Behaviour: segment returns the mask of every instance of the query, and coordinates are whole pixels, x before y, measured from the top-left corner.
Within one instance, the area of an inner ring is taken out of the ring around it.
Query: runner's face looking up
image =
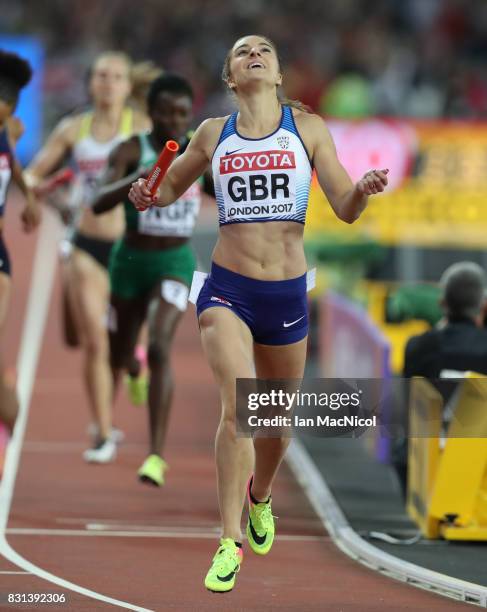
[[[252,35],[241,38],[234,45],[227,58],[224,70],[228,74],[226,80],[229,87],[236,93],[241,89],[260,83],[265,83],[272,87],[281,86],[282,80],[278,57],[274,45],[264,37]]]
[[[162,143],[169,139],[178,140],[182,138],[189,130],[192,119],[192,100],[188,95],[172,93],[165,91],[161,91],[157,96],[152,106],[149,110],[149,114],[153,124],[153,132],[155,137]]]
[[[99,104],[105,106],[123,106],[131,91],[130,70],[130,66],[122,57],[106,55],[99,58],[95,63],[92,69],[89,84],[89,90],[95,104]]]

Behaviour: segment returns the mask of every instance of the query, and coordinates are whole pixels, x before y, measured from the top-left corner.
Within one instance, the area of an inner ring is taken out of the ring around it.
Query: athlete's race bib
[[[200,206],[200,187],[198,183],[195,183],[174,203],[166,207],[152,207],[138,215],[138,230],[140,234],[159,236],[175,236],[188,237],[192,234]]]
[[[296,215],[296,165],[294,152],[286,150],[271,150],[258,152],[229,152],[220,158],[219,171],[224,203],[224,221],[269,219]]]
[[[189,302],[196,304],[199,295],[202,289],[208,274],[200,271],[194,271],[193,276],[192,282],[188,299]]]
[[[176,308],[182,312],[186,311],[188,301],[189,289],[186,285],[178,281],[169,279],[164,279],[161,284],[161,295],[164,300],[170,304],[173,304]]]

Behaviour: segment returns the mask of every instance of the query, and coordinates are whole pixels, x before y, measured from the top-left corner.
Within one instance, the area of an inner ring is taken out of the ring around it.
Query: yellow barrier
[[[425,378],[414,378],[411,382],[408,457],[408,481],[407,510],[411,517],[416,521],[425,537],[430,538],[437,538],[439,534],[439,521],[430,515],[429,509],[430,501],[440,458],[440,448],[439,444],[441,429],[441,418],[443,407],[443,401],[441,396],[438,392]]]
[[[460,383],[454,402],[454,415],[449,427],[444,449],[440,450],[439,428],[441,423],[442,399],[432,385],[424,379],[412,379],[410,411],[410,434],[418,436],[410,438],[408,464],[408,512],[418,524],[425,538],[436,538],[440,536],[450,540],[487,540],[487,378],[474,374],[467,374],[466,379]],[[437,437],[419,437],[420,435]]]

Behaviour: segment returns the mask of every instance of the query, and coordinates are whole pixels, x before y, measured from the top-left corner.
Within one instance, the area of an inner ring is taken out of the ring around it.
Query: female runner
[[[80,206],[72,243],[73,249],[66,263],[64,274],[70,315],[73,319],[77,337],[81,343],[84,354],[84,379],[96,432],[94,447],[85,451],[84,457],[87,462],[103,463],[113,460],[116,454],[116,446],[112,431],[111,411],[112,389],[106,321],[106,314],[109,296],[108,261],[113,244],[122,234],[124,227],[123,211],[118,208],[99,218],[92,212],[90,205],[107,165],[109,153],[121,141],[134,133],[149,128],[150,122],[146,116],[125,105],[131,90],[131,62],[124,53],[108,52],[98,57],[90,71],[89,88],[93,104],[92,110],[66,118],[59,123],[28,169],[30,184],[37,186],[60,165],[65,157],[71,156],[76,168]]]
[[[223,70],[223,78],[238,100],[238,111],[229,117],[205,120],[196,131],[185,153],[174,161],[155,196],[151,196],[146,180],[138,179],[132,186],[130,198],[139,211],[151,206],[169,206],[204,172],[208,163],[212,165],[219,216],[220,232],[213,254],[212,270],[197,298],[197,310],[203,348],[220,390],[222,412],[216,438],[216,456],[219,504],[222,521],[222,538],[204,583],[209,590],[223,592],[233,588],[242,558],[240,523],[246,492],[249,506],[247,536],[251,550],[260,555],[268,554],[274,538],[274,522],[271,509],[272,484],[289,442],[289,438],[241,438],[236,435],[236,379],[257,377],[261,379],[301,379],[304,371],[308,325],[306,290],[306,262],[303,247],[304,222],[313,167],[336,215],[348,224],[354,222],[366,207],[369,195],[382,192],[387,184],[387,171],[369,171],[355,186],[338,160],[330,133],[321,118],[279,98],[278,91],[282,78],[275,45],[265,37],[253,35],[240,38],[228,53]]]
[[[10,299],[11,285],[11,264],[7,248],[3,238],[3,227],[8,188],[11,180],[16,183],[26,200],[26,204],[21,214],[21,218],[25,232],[30,232],[36,228],[40,221],[40,209],[30,188],[26,185],[21,168],[15,157],[14,151],[16,142],[23,132],[22,123],[12,117],[20,92],[30,81],[32,73],[29,63],[17,55],[0,50],[0,335],[4,326]],[[15,391],[15,385],[13,381],[8,382],[8,376],[0,362],[0,420],[12,430],[17,412],[17,403]]]

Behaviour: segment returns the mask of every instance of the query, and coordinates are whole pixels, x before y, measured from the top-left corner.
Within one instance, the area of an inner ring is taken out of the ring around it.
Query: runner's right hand
[[[157,202],[159,194],[159,189],[153,197],[147,185],[147,180],[140,177],[137,181],[133,182],[128,197],[138,211],[145,211]]]
[[[31,232],[37,228],[41,221],[41,209],[37,201],[36,201],[32,195],[28,200],[28,201],[21,214],[21,221],[23,226],[23,230],[27,233]]]

